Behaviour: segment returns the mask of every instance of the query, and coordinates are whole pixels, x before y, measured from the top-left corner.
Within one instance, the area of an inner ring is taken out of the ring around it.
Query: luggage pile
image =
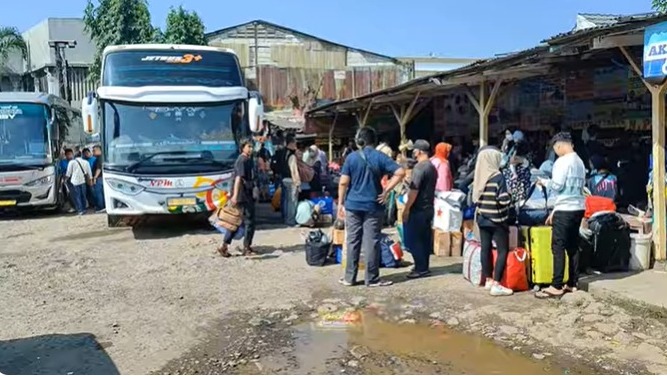
[[[551,284],[553,276],[552,227],[544,224],[553,207],[554,196],[546,190],[533,184],[527,199],[518,206],[516,214],[516,226],[510,226],[510,253],[508,257],[502,285],[515,291],[526,291],[532,286],[546,287]],[[598,199],[594,196],[588,196],[586,212],[587,217],[582,224],[580,232],[578,272],[583,273],[588,269],[604,273],[626,271],[633,265],[633,269],[645,269],[649,263],[650,247],[645,234],[631,234],[630,226],[622,216],[615,212],[609,203]],[[479,237],[473,221],[467,220],[462,222],[465,240],[463,248],[463,277],[475,286],[483,285]],[[566,265],[563,283],[567,282],[570,276]],[[567,254],[565,264],[568,265],[569,259]]]

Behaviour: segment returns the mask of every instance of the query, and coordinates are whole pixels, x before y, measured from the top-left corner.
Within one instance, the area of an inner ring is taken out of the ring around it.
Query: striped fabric
[[[495,223],[505,223],[508,219],[509,213],[509,209],[511,202],[511,197],[508,192],[505,180],[503,175],[499,173],[489,179],[481,196],[477,203],[478,213],[482,215],[487,219]]]

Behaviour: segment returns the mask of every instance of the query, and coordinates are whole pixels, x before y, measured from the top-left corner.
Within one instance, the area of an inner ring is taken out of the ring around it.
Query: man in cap
[[[430,276],[429,263],[430,256],[433,251],[432,226],[434,211],[435,190],[437,179],[437,171],[429,159],[430,145],[426,140],[420,139],[414,142],[412,146],[413,157],[417,162],[412,172],[407,201],[403,213],[403,221],[405,234],[406,248],[412,253],[414,261],[414,269],[408,274],[407,278],[418,278]]]

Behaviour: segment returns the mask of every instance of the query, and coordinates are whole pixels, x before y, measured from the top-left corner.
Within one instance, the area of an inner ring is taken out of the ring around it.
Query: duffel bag
[[[522,248],[516,248],[515,250],[508,252],[505,270],[500,284],[505,287],[510,289],[516,292],[527,291],[529,288],[528,276],[527,272],[528,252]],[[497,259],[497,252],[494,248],[493,253],[493,262],[495,267]]]
[[[314,230],[309,233],[306,239],[305,246],[306,261],[309,266],[324,266],[327,262],[329,256],[329,252],[331,244],[327,236],[320,230]]]
[[[484,282],[483,280],[481,262],[481,246],[479,242],[466,240],[464,244],[463,259],[463,277],[467,280],[474,286],[481,286]]]

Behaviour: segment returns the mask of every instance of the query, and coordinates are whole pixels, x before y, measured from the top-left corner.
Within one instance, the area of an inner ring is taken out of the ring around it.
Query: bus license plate
[[[17,202],[16,200],[0,200],[0,206],[15,206]]]
[[[168,199],[167,200],[167,206],[191,206],[196,205],[196,199],[194,198],[170,198]]]

